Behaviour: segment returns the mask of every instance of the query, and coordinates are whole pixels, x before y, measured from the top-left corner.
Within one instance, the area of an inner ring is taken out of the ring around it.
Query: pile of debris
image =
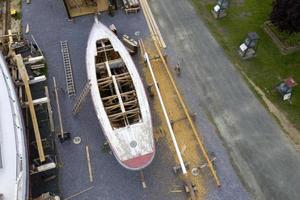
[[[137,53],[138,49],[138,42],[136,40],[125,34],[123,34],[121,38],[122,38],[121,40],[128,51],[129,53],[133,55],[133,54]],[[109,27],[109,28],[118,38],[118,32],[116,26],[113,24],[112,23]]]
[[[138,0],[123,0],[124,5],[124,9],[127,15],[130,12],[138,12],[140,9],[140,5]]]
[[[47,67],[45,62],[45,58],[34,37],[32,35],[32,41],[26,40],[19,37],[14,37],[10,30],[8,32],[8,43],[4,45],[8,49],[6,59],[10,69],[11,75],[16,87],[19,98],[20,104],[26,115],[24,113],[25,124],[29,132],[27,140],[30,154],[29,159],[30,168],[29,170],[32,189],[30,197],[38,197],[45,191],[37,188],[42,186],[47,188],[47,184],[51,188],[56,188],[57,182],[57,168],[56,153],[53,136],[54,128],[52,116],[52,112],[47,84],[46,82],[47,78]],[[52,195],[48,195],[50,199],[56,197]]]

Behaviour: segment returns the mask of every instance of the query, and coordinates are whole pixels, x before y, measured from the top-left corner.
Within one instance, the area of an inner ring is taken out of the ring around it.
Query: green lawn
[[[208,26],[215,37],[223,47],[233,62],[239,65],[244,72],[267,94],[268,98],[280,108],[284,112],[286,112],[289,119],[300,130],[300,52],[288,55],[282,55],[265,32],[263,30],[262,26],[265,21],[269,19],[269,14],[272,8],[272,0],[266,0],[262,1],[256,0],[231,0],[228,15],[224,18],[216,21],[212,16],[210,12],[216,1],[208,0],[192,0],[199,14]],[[237,53],[237,48],[248,32],[253,32],[253,31],[258,33],[260,37],[260,41],[257,54],[257,57],[250,60],[241,60]],[[299,84],[294,90],[291,101],[282,101],[277,93],[274,89],[281,79],[288,77],[292,75]]]

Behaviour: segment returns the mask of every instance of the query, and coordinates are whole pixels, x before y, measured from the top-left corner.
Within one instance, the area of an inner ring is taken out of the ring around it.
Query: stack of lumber
[[[138,0],[123,0],[124,6],[125,8],[124,9],[127,15],[128,12],[136,12],[140,9],[140,5]]]
[[[151,10],[147,1],[148,0],[140,0],[141,4],[146,20],[152,37],[155,42],[157,42],[160,48],[166,48],[166,45],[163,39],[160,31],[156,22],[154,18]]]

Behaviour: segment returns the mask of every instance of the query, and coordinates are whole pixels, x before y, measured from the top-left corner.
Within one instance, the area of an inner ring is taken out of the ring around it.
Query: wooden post
[[[51,106],[49,91],[47,86],[45,86],[45,93],[48,100],[47,102],[47,106],[49,118],[50,124],[51,132],[54,132],[54,127],[53,116],[53,112]]]
[[[53,77],[53,81],[55,94],[56,99],[57,109],[59,119],[60,127],[60,137],[63,138],[64,138],[63,124],[62,121],[60,107],[58,95],[56,81],[55,77]]]

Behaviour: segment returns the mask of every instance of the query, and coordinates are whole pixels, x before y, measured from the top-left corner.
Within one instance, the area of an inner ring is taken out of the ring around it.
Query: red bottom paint
[[[130,169],[141,169],[145,167],[150,164],[153,158],[154,154],[155,153],[148,153],[150,154],[146,154],[142,156],[141,156],[131,159],[127,160],[122,162],[124,166]]]

